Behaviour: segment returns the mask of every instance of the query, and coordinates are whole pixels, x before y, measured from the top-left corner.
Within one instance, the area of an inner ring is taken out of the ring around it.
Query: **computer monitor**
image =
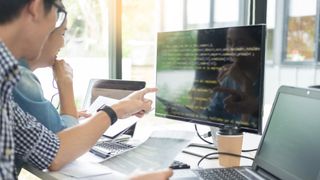
[[[249,26],[242,26],[182,31],[168,32],[158,32],[157,41],[156,85],[158,89],[156,100],[155,115],[161,117],[217,127],[231,126],[235,127],[239,127],[242,132],[247,132],[261,134],[262,128],[263,98],[264,73],[265,53],[265,25],[251,25]]]

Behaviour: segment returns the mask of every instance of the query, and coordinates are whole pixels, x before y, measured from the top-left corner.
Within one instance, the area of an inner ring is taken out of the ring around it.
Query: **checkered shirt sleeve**
[[[58,151],[59,147],[59,140],[56,135],[45,127],[40,123],[32,116],[26,113],[17,105],[13,102],[14,122],[14,133],[15,151],[15,155],[26,162],[31,163],[36,167],[40,169],[46,169],[50,165]]]
[[[16,179],[16,176],[14,163],[14,159],[18,157],[32,164],[39,169],[47,169],[55,157],[60,146],[58,137],[53,133],[47,129],[33,117],[22,110],[12,99],[12,91],[19,79],[20,75],[18,68],[17,62],[9,51],[0,40],[0,179]]]
[[[0,40],[0,179],[16,179],[16,174],[14,170],[14,146],[12,121],[10,121],[10,105],[9,101],[11,92],[14,85],[19,79],[18,67],[16,62],[11,59],[14,59],[12,55]]]

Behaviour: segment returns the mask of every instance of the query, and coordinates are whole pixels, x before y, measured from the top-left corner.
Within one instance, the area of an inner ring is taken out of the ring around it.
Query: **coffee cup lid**
[[[221,135],[241,135],[242,133],[242,132],[238,126],[234,125],[226,125],[221,128],[220,129],[218,133]]]

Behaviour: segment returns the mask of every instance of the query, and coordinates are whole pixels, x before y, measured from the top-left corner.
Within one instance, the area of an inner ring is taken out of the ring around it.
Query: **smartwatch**
[[[118,118],[116,113],[115,112],[110,106],[104,105],[97,109],[97,112],[102,111],[103,111],[109,116],[111,121],[111,125],[112,125],[116,122]]]

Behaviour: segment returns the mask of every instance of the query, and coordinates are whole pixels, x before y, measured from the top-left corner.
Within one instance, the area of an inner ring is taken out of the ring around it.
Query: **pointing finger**
[[[156,88],[145,88],[141,90],[142,94],[144,95],[148,93],[156,92],[158,89]]]

